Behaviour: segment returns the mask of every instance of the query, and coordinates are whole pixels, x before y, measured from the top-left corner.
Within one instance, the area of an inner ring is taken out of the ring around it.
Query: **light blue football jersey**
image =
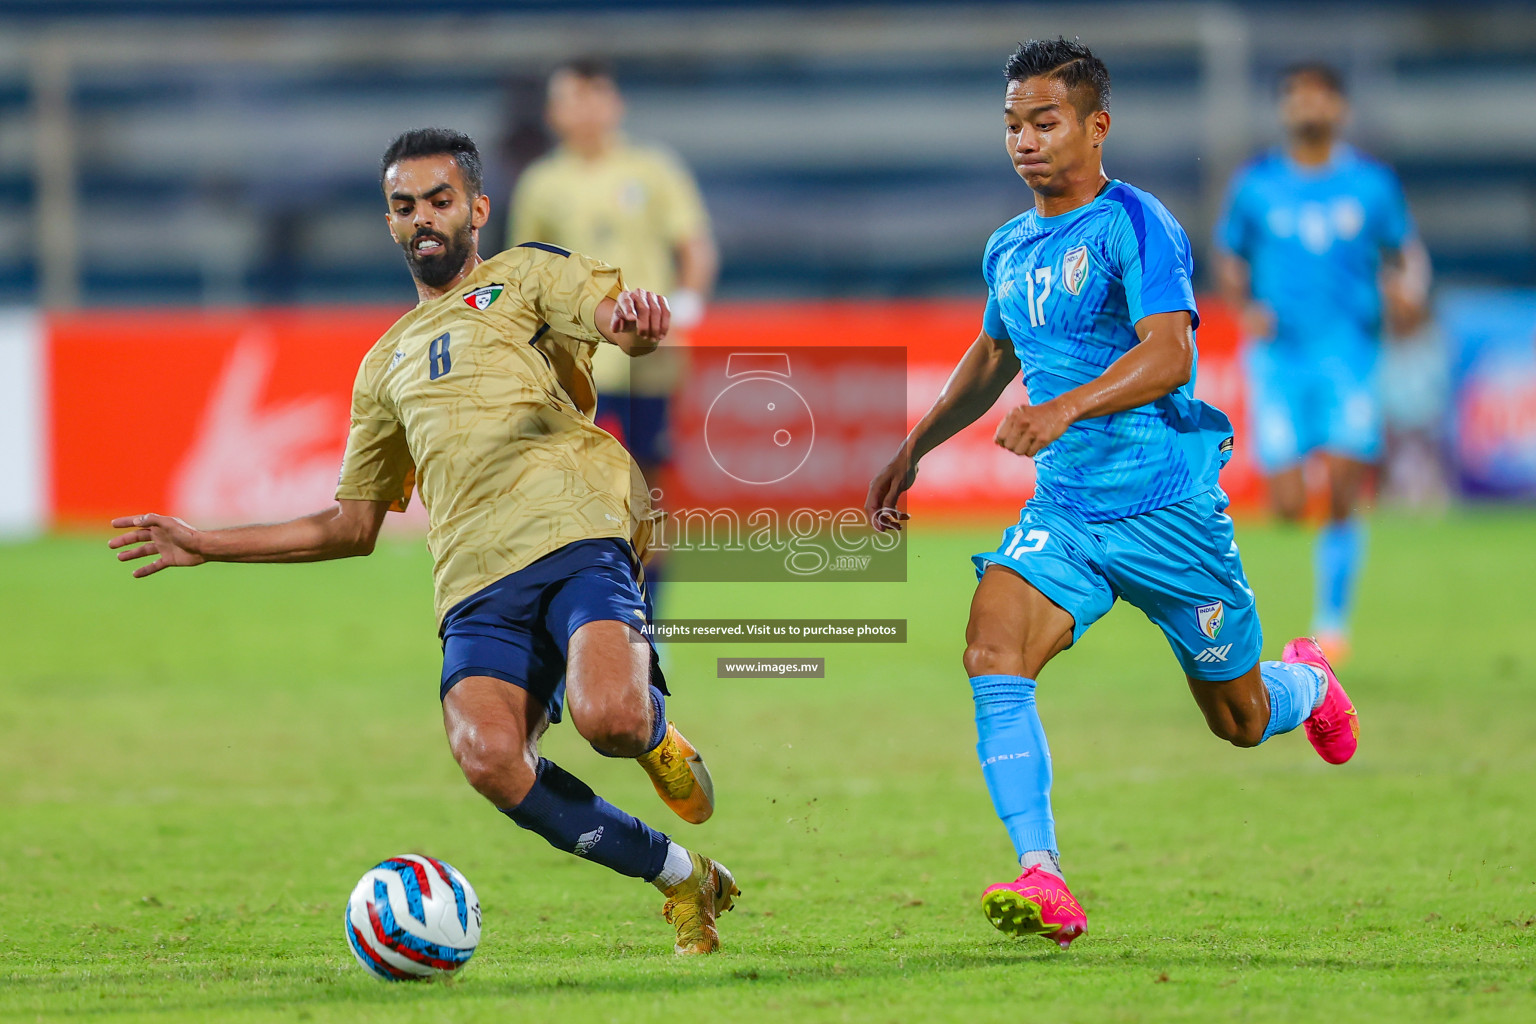
[[[1381,303],[1378,279],[1382,249],[1399,249],[1414,231],[1401,186],[1390,169],[1341,143],[1328,163],[1318,168],[1304,168],[1279,149],[1254,161],[1235,177],[1215,233],[1218,246],[1244,259],[1250,265],[1252,295],[1275,311],[1275,354],[1310,361],[1331,355],[1363,369],[1374,363],[1380,331]]]
[[[998,229],[987,243],[982,269],[990,292],[982,326],[991,338],[1012,341],[1032,403],[1043,403],[1097,377],[1139,341],[1134,326],[1143,316],[1187,310],[1196,326],[1199,318],[1191,286],[1192,258],[1187,235],[1166,208],[1150,194],[1115,179],[1089,204],[1055,217],[1043,217],[1031,209]],[[1231,424],[1220,410],[1194,399],[1194,373],[1188,383],[1154,403],[1077,423],[1036,456],[1037,498],[1057,504],[1088,521],[1106,521],[1169,506],[1213,489],[1231,448]]]

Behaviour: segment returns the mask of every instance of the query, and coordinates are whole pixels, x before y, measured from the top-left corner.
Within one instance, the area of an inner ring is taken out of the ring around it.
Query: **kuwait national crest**
[[[1090,265],[1086,245],[1080,245],[1068,251],[1063,257],[1061,279],[1064,286],[1071,294],[1078,296],[1088,275]]]
[[[1224,608],[1222,602],[1218,601],[1212,603],[1198,606],[1196,611],[1199,628],[1203,635],[1212,640],[1217,638],[1224,624]]]
[[[497,300],[504,291],[505,286],[501,284],[493,284],[473,290],[464,296],[464,301],[470,306],[478,310],[485,310]]]

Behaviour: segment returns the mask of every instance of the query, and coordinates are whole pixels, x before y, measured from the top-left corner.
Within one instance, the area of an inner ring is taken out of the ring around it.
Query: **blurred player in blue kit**
[[[1242,314],[1257,456],[1269,480],[1274,507],[1285,520],[1299,520],[1305,509],[1304,461],[1319,454],[1326,467],[1329,488],[1328,521],[1317,537],[1315,555],[1316,593],[1313,628],[1325,650],[1337,661],[1347,650],[1352,595],[1364,554],[1364,531],[1358,515],[1370,471],[1381,455],[1383,429],[1379,369],[1383,315],[1394,332],[1410,333],[1424,317],[1429,264],[1417,239],[1402,191],[1392,171],[1339,140],[1349,110],[1339,75],[1326,65],[1311,63],[1288,68],[1280,82],[1280,116],[1286,137],[1284,145],[1252,162],[1235,177],[1216,234],[1223,295]]]
[[[1223,412],[1193,398],[1199,316],[1191,288],[1192,257],[1186,233],[1155,196],[1104,175],[1101,150],[1110,128],[1108,70],[1084,45],[1059,39],[1025,43],[1008,60],[1003,113],[1006,152],[1034,195],[1033,207],[996,231],[987,244],[982,268],[989,292],[980,333],[932,406],[871,485],[865,508],[877,530],[902,527],[897,499],[914,482],[920,458],[986,413],[1021,369],[1031,402],[1009,411],[994,437],[999,446],[1036,461],[1037,489],[997,550],[973,558],[978,577],[967,629],[964,662],[974,699],[983,776],[1024,871],[1017,879],[987,888],[981,903],[988,921],[1007,934],[1041,935],[1065,948],[1086,929],[1086,915],[1063,881],[1050,798],[1053,766],[1034,696],[1039,672],[1123,597],[1162,628],[1212,732],[1239,747],[1250,747],[1302,725],[1322,758],[1340,764],[1354,755],[1358,733],[1355,711],[1318,646],[1306,638],[1287,643],[1281,661],[1259,662],[1262,637],[1253,593],[1244,575],[1218,474],[1233,449],[1232,427]]]

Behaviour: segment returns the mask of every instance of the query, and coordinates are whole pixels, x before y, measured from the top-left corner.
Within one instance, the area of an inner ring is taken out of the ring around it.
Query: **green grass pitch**
[[[1159,633],[1122,605],[1043,675],[1039,697],[1055,756],[1057,817],[1068,875],[1089,914],[1090,932],[1069,951],[999,936],[978,912],[981,888],[1013,874],[1008,839],[991,811],[974,757],[969,694],[958,656],[972,581],[966,555],[993,543],[996,531],[916,531],[907,585],[676,586],[671,616],[865,614],[910,619],[906,645],[673,646],[674,717],[710,758],[721,804],[713,821],[697,829],[671,819],[635,765],[599,759],[563,725],[552,732],[547,751],[614,801],[732,866],[746,894],[722,923],[723,954],[677,962],[654,890],[552,850],[490,809],[461,780],[440,735],[427,557],[418,542],[389,541],[369,560],[299,567],[217,566],[131,581],[98,537],[57,539],[0,548],[0,1020],[162,1021],[1359,1021],[1536,1019],[1536,652],[1536,519],[1487,513],[1436,521],[1379,517],[1360,599],[1356,657],[1344,676],[1361,710],[1361,753],[1342,769],[1323,765],[1298,732],[1251,751],[1230,748],[1208,735]],[[485,910],[484,942],[466,972],[448,984],[384,985],[356,967],[340,933],[342,904],[360,872],[388,854],[420,850],[450,860],[475,882]],[[1305,533],[1242,525],[1238,535],[1264,613],[1269,656],[1306,624],[1311,557]],[[826,680],[717,680],[717,655],[826,656]]]

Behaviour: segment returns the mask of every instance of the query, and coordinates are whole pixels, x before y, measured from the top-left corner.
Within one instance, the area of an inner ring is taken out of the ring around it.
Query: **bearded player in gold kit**
[[[365,355],[354,385],[349,436],[334,506],[284,523],[202,531],[170,516],[146,514],[115,519],[112,526],[129,531],[109,542],[123,561],[152,557],[134,576],[209,562],[302,562],[369,554],[388,510],[402,510],[418,487],[427,510],[443,661],[440,692],[449,747],[470,784],[512,820],[560,849],[654,884],[663,891],[679,954],[709,953],[719,947],[715,921],[739,893],[729,871],[610,804],[537,750],[541,733],[567,709],[578,732],[602,754],[637,759],[668,806],[690,823],[704,822],[714,810],[713,786],[702,759],[665,717],[666,686],[650,641],[639,629],[651,616],[642,567],[653,523],[645,480],[618,440],[593,424],[592,352],[603,343],[643,356],[665,339],[672,315],[662,295],[624,287],[619,270],[554,245],[529,242],[482,261],[477,235],[490,216],[477,148],[468,136],[446,129],[416,129],[400,135],[382,157],[381,179],[390,230],[406,256],[420,299]]]

